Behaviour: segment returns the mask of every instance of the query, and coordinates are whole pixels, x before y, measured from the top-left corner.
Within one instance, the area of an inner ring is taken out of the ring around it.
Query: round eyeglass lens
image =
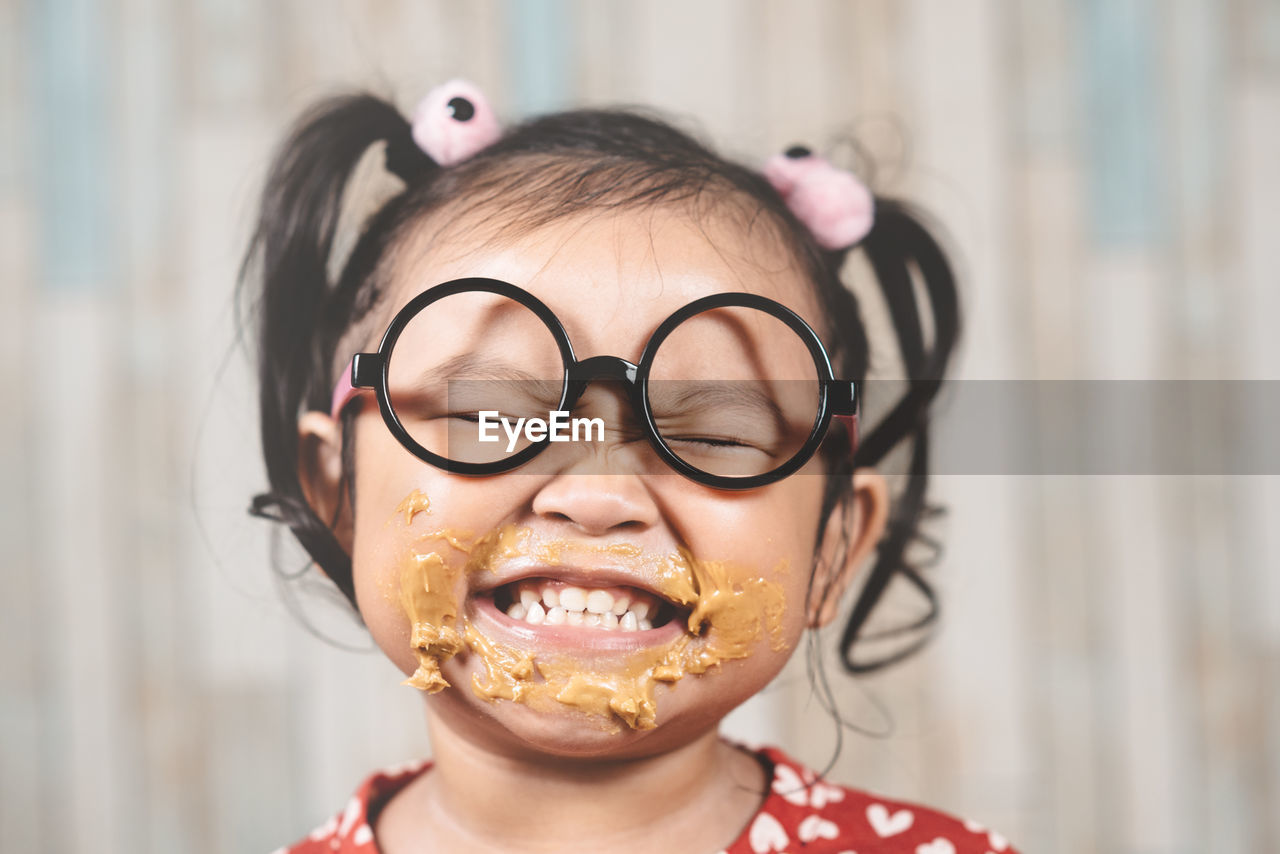
[[[783,321],[766,311],[742,306],[726,306],[701,312],[680,323],[658,347],[651,366],[648,396],[657,432],[674,455],[700,471],[720,477],[755,477],[782,467],[802,449],[815,427],[820,411],[821,383],[817,365],[804,339]]]
[[[547,419],[560,403],[564,384],[564,366],[556,338],[540,318],[520,302],[498,294],[468,290],[433,301],[413,315],[393,345],[388,362],[388,395],[394,414],[411,438],[430,452],[455,462],[479,465],[500,462],[522,452],[532,443],[522,426],[529,418]]]

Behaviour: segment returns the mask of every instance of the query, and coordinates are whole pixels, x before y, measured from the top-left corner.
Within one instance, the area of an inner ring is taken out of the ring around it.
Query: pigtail
[[[928,630],[937,619],[939,609],[935,591],[905,553],[914,542],[925,541],[918,528],[931,509],[926,503],[929,447],[929,411],[937,393],[959,333],[959,308],[955,277],[941,248],[916,215],[901,203],[877,198],[875,225],[862,244],[877,278],[894,327],[908,381],[906,393],[863,439],[855,456],[855,466],[874,466],[903,441],[910,444],[907,486],[894,505],[876,559],[845,626],[840,645],[844,667],[854,674],[872,671],[901,660],[919,649],[928,640]],[[909,624],[864,635],[866,620],[897,573],[915,587],[929,603],[927,613]],[[864,661],[855,658],[854,647],[861,641],[913,636],[919,636],[885,656]],[[915,283],[922,284],[933,331],[927,342]]]
[[[407,181],[436,167],[413,143],[409,124],[390,103],[370,95],[352,95],[327,100],[302,117],[274,159],[262,196],[258,223],[240,274],[241,298],[248,283],[255,284],[261,436],[270,490],[253,498],[249,513],[286,524],[300,543],[349,600],[355,601],[350,559],[332,533],[330,525],[318,517],[304,498],[299,478],[297,420],[301,410],[327,400],[333,351],[346,324],[332,322],[334,296],[346,303],[352,298],[331,283],[331,257],[348,182],[366,151],[377,142],[386,142],[387,167]]]

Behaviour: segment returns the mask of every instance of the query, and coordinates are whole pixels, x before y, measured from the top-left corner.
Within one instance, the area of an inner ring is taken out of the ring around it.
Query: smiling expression
[[[355,419],[355,512],[347,529],[359,609],[375,640],[414,685],[430,691],[429,712],[456,732],[477,734],[527,750],[565,755],[645,753],[703,733],[778,674],[809,621],[807,599],[825,481],[817,457],[793,477],[753,490],[732,493],[698,485],[655,464],[645,443],[623,437],[591,447],[560,468],[473,478],[447,474],[413,457],[384,427],[375,406],[365,405]],[[635,361],[653,329],[676,309],[702,296],[727,291],[759,293],[789,306],[820,330],[816,296],[781,245],[760,227],[748,233],[732,217],[690,216],[678,209],[605,213],[558,220],[529,233],[469,241],[466,218],[434,231],[425,225],[400,253],[380,317],[382,324],[426,286],[462,276],[486,276],[517,283],[547,304],[564,323],[579,359],[606,353]],[[606,388],[592,388],[583,402],[612,425],[630,417],[625,399]],[[373,350],[382,327],[351,343],[356,350]]]

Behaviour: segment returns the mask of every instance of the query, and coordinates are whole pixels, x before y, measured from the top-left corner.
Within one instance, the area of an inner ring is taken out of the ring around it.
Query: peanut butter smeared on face
[[[684,565],[690,567],[696,590],[690,598],[677,600],[692,607],[687,623],[690,634],[703,634],[707,626],[715,630],[711,645],[719,661],[745,657],[749,653],[751,644],[760,637],[762,621],[767,630],[772,648],[776,651],[784,650],[783,622],[785,607],[785,599],[781,585],[761,577],[748,577],[734,584],[732,566],[724,561],[702,560],[683,550],[679,561],[672,559],[668,572],[672,577],[685,579]],[[786,571],[785,563],[775,569],[775,574]]]
[[[440,671],[440,664],[463,649],[463,641],[458,629],[457,569],[447,565],[438,553],[413,554],[403,564],[401,576],[402,603],[411,623],[411,645],[418,660],[418,669],[404,683],[433,694],[449,685]]]
[[[395,511],[404,514],[404,522],[406,526],[411,524],[415,514],[429,512],[430,502],[425,493],[415,489],[400,502]]]
[[[655,689],[661,683],[674,684],[687,674],[700,674],[723,661],[745,658],[766,631],[773,649],[784,649],[783,621],[785,599],[781,585],[761,577],[748,578],[735,584],[731,580],[730,565],[722,561],[701,561],[686,552],[666,559],[659,575],[659,593],[690,609],[686,632],[670,643],[632,653],[621,666],[603,671],[566,654],[536,655],[485,639],[470,625],[465,637],[468,649],[477,652],[485,671],[473,676],[473,691],[487,700],[512,699],[540,708],[566,706],[638,729],[650,729],[657,725]]]
[[[765,634],[774,650],[785,648],[783,625],[786,598],[779,583],[738,571],[728,562],[699,560],[687,552],[647,559],[640,548],[623,543],[593,548],[562,541],[536,542],[531,528],[505,526],[469,543],[458,533],[442,531],[427,533],[418,542],[439,541],[470,555],[464,567],[453,568],[434,550],[407,555],[401,572],[402,602],[412,627],[411,643],[420,666],[405,683],[432,693],[449,685],[439,670],[442,663],[464,649],[481,664],[472,677],[472,692],[490,702],[511,701],[546,710],[568,707],[598,717],[616,730],[620,723],[637,730],[657,726],[656,685],[672,685],[688,674],[700,674],[724,661],[746,658]],[[581,562],[585,553],[641,562],[652,570],[649,574],[660,595],[688,610],[685,632],[671,642],[627,654],[617,665],[607,667],[563,653],[542,653],[497,642],[479,632],[459,609],[462,576],[486,572],[499,561],[528,556],[547,566],[565,563],[569,554]],[[403,503],[397,510],[409,524],[413,519]],[[784,562],[774,573],[787,570]]]
[[[419,552],[415,550],[403,559],[400,577],[401,605],[411,624],[410,644],[418,663],[416,671],[402,683],[432,694],[450,685],[441,672],[442,663],[463,650],[468,621],[458,613],[460,598],[459,579],[475,568],[477,558],[473,557],[463,569],[449,563],[436,551]],[[427,532],[419,537],[418,542],[442,541],[455,550],[465,553],[475,552],[484,561],[497,556],[507,557],[520,554],[521,542],[528,539],[528,531],[507,527],[476,541],[469,533],[447,530]],[[429,504],[428,496],[415,489],[397,506],[395,514],[403,514],[405,527],[410,526],[416,513],[425,511]]]

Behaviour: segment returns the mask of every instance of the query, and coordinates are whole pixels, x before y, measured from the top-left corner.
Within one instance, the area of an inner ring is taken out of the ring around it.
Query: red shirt
[[[892,800],[819,780],[816,774],[775,748],[765,748],[755,754],[772,775],[769,791],[754,819],[721,854],[768,854],[772,852],[803,852],[813,854],[1018,854],[998,832],[919,805]],[[378,854],[379,850],[369,821],[394,794],[429,769],[431,763],[423,761],[373,774],[359,786],[344,810],[292,847],[280,849],[274,854]]]

